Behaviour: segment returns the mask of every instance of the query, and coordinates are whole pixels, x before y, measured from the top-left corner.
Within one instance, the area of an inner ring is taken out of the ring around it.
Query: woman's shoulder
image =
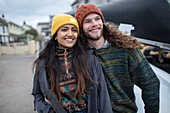
[[[37,61],[37,65],[39,68],[44,66],[45,62],[45,59],[40,59]]]

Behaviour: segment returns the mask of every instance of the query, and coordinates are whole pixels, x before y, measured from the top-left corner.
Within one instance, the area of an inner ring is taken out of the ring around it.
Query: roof
[[[32,26],[25,24],[22,26],[25,27],[23,26],[28,27],[31,29],[34,29]]]
[[[8,25],[6,21],[5,19],[4,21],[4,19],[0,17],[0,22],[5,25],[7,26]]]
[[[40,22],[42,23],[38,23],[37,25],[49,25],[49,22]]]
[[[8,22],[8,24],[12,24],[18,27],[22,28],[22,27],[18,25],[13,22],[9,21],[11,22]]]

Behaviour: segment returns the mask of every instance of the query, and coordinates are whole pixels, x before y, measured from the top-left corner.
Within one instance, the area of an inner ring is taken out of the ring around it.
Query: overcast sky
[[[23,21],[26,21],[26,24],[29,25],[30,25],[35,28],[37,27],[37,23],[40,22],[49,22],[49,16],[51,15],[55,15],[60,13],[64,13],[72,10],[71,5],[75,0],[0,0],[0,16],[1,18],[3,13],[4,14],[7,21],[11,21],[21,26],[23,25]]]

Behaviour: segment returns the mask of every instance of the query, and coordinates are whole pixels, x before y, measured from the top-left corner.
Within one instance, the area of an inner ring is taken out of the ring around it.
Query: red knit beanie
[[[83,21],[86,16],[91,13],[96,13],[100,15],[103,22],[104,24],[105,21],[102,13],[99,8],[98,9],[95,5],[91,4],[84,4],[80,6],[79,6],[76,11],[75,16],[75,17],[77,20],[79,24],[80,30],[82,27]]]

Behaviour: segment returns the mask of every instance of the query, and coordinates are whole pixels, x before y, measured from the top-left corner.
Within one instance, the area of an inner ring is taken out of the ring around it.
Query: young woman
[[[40,53],[38,58],[34,62],[34,67],[36,67],[36,70],[33,83],[33,87],[32,94],[34,97],[34,101],[35,109],[40,113],[100,113],[112,113],[112,110],[108,93],[103,73],[100,64],[96,58],[93,54],[93,50],[88,50],[90,51],[85,52],[78,38],[79,28],[77,21],[74,17],[66,14],[58,14],[53,18],[52,22],[51,33],[52,37],[49,41],[45,47]]]

